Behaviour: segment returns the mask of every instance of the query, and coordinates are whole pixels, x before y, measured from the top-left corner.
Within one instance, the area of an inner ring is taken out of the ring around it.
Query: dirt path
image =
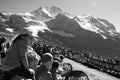
[[[88,68],[88,67],[76,62],[69,59],[65,58],[63,62],[70,63],[71,63],[72,67],[73,65],[73,70],[80,70],[86,73],[88,76],[90,80],[120,80],[120,79],[116,78],[105,73],[101,72],[97,70]]]

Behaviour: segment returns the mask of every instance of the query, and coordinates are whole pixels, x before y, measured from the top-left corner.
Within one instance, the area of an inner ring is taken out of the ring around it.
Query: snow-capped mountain
[[[57,15],[63,13],[61,9],[55,6],[53,6],[49,8],[47,7],[40,7],[40,8],[36,10],[31,12],[31,15],[32,13],[35,17],[35,20],[40,20],[44,21],[49,20],[53,18]]]
[[[80,16],[77,16],[66,12],[59,8],[55,6],[51,7],[41,7],[38,9],[30,12],[20,13],[9,13],[1,12],[0,15],[0,31],[11,32],[15,32],[13,33],[20,32],[30,32],[35,36],[39,36],[50,41],[56,42],[68,47],[79,50],[85,50],[90,51],[94,53],[98,53],[103,56],[109,56],[111,57],[120,56],[119,54],[120,50],[120,33],[116,32],[115,26],[111,23],[108,21],[104,19],[98,18],[88,14],[84,14]]]
[[[116,32],[115,26],[111,24],[111,23],[104,19],[97,18],[88,14],[85,14],[81,16],[78,16],[76,20],[76,17],[75,19],[81,26],[83,28],[87,30],[89,30],[99,34],[102,36],[103,36],[104,40],[105,38],[106,40],[107,36],[115,36],[115,32]]]
[[[73,18],[75,16],[73,15],[62,10],[62,9],[55,6],[50,7],[50,8],[46,6],[47,7],[41,7],[38,9],[31,12],[31,14],[35,16],[35,18],[33,19],[37,20],[48,21],[55,18],[58,14],[63,14],[70,18]]]

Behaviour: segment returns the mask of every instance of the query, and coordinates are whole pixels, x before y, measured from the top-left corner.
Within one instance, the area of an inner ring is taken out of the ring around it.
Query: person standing
[[[22,76],[28,79],[32,79],[34,80],[34,71],[29,68],[28,60],[26,54],[27,56],[28,48],[29,47],[30,47],[34,38],[29,34],[20,34],[18,35],[14,38],[10,47],[6,53],[7,53],[6,56],[3,61],[2,66],[2,71],[5,72],[6,76],[5,74],[5,79],[3,80],[10,80],[13,76],[17,75]]]
[[[51,75],[50,69],[52,68],[53,58],[52,54],[48,53],[44,53],[42,56],[41,61],[41,65],[37,68],[35,72],[35,76],[36,80],[53,80],[52,73]]]
[[[53,80],[58,80],[57,77],[57,70],[59,66],[59,62],[56,60],[55,60],[52,65],[52,69],[51,67],[50,71],[52,74]]]

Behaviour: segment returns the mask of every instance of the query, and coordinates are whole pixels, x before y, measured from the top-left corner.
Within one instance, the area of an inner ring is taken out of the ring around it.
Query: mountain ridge
[[[120,33],[116,32],[116,29],[114,25],[107,20],[95,17],[91,15],[87,14],[85,14],[81,16],[76,16],[66,12],[59,8],[55,6],[51,7],[41,7],[38,9],[31,12],[19,13],[2,13],[1,11],[0,18],[0,25],[1,31],[7,31],[9,32],[12,28],[15,33],[20,32],[29,32],[38,37],[39,36],[48,40],[48,41],[57,42],[65,46],[69,47],[73,49],[82,50],[92,51],[94,53],[98,53],[103,56],[108,56],[112,57],[119,56],[120,50]],[[7,19],[5,18],[6,16],[7,18]]]

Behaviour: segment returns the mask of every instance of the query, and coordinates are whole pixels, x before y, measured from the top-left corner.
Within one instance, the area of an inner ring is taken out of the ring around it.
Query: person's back
[[[52,76],[51,72],[47,69],[46,68],[44,65],[41,65],[41,66],[37,68],[35,73],[36,77],[35,75],[36,79],[37,80],[53,80],[52,77]]]
[[[51,67],[50,71],[52,74],[53,80],[57,80],[57,73],[56,72],[59,66],[59,62],[58,61],[54,61],[52,65],[52,69]]]

